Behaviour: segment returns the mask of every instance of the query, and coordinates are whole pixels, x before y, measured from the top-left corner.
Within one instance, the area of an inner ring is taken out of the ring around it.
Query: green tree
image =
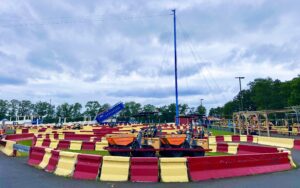
[[[197,107],[197,113],[200,115],[206,115],[206,108],[204,106],[200,105]]]
[[[290,85],[291,91],[290,95],[288,99],[288,104],[291,105],[300,105],[300,75],[298,75],[298,77],[293,79],[293,80],[290,81]]]
[[[98,101],[88,101],[85,106],[85,110],[84,114],[87,116],[91,116],[93,118],[97,115],[101,106]]]
[[[32,101],[27,100],[23,100],[19,103],[18,110],[18,115],[21,116],[30,116],[32,114],[34,105],[30,102]]]
[[[7,100],[4,100],[0,99],[0,120],[7,117],[8,112],[9,108],[9,104]]]
[[[10,117],[14,117],[18,114],[18,110],[20,102],[21,101],[19,101],[15,99],[14,99],[10,101],[9,104],[9,109],[8,114]]]
[[[80,103],[76,103],[72,105],[71,106],[71,120],[73,121],[77,121],[82,120],[82,116],[81,112],[82,106]]]

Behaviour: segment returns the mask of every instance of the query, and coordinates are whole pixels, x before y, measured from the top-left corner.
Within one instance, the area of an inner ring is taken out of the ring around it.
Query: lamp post
[[[242,77],[238,76],[240,77],[236,77],[234,78],[239,79],[239,87],[241,96],[240,97],[240,111],[243,111],[243,104],[242,99],[243,99],[241,91],[242,90],[241,85],[241,80],[245,78],[246,77]]]

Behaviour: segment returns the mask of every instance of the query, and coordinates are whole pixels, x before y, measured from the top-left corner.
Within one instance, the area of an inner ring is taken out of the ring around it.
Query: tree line
[[[93,120],[98,113],[103,112],[109,109],[111,105],[107,103],[101,104],[97,101],[88,101],[84,106],[77,102],[73,104],[65,103],[56,106],[48,102],[43,101],[39,101],[34,103],[29,100],[18,100],[14,99],[9,101],[0,99],[0,119],[16,120],[18,115],[23,117],[27,116],[28,118],[32,116],[37,117],[43,117],[44,123],[49,123],[58,122],[59,118],[67,118],[67,121],[82,121],[86,118],[90,118]],[[133,120],[141,122],[153,121],[154,122],[174,122],[175,113],[176,109],[175,104],[171,104],[157,107],[151,104],[142,105],[142,104],[133,101],[129,102],[124,102],[125,107],[116,117],[118,121],[122,121],[127,122]],[[206,113],[206,110],[204,106],[190,107],[186,104],[180,104],[179,106],[180,114],[184,115],[191,114],[198,114],[202,115]],[[138,116],[137,115],[142,112],[149,115],[142,116]]]
[[[299,75],[291,80],[282,82],[278,79],[274,80],[270,78],[264,78],[266,79],[259,78],[249,83],[248,82],[249,89],[242,90],[241,92],[230,101],[224,104],[223,106],[215,108],[211,108],[208,115],[211,115],[228,118],[232,118],[233,112],[242,111],[268,110],[275,109],[282,109],[286,107],[300,105],[300,75]]]

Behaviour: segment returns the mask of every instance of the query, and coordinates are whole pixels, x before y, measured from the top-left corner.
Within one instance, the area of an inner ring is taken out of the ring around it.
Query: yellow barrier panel
[[[16,129],[16,134],[22,134],[22,129]]]
[[[59,140],[51,140],[51,142],[49,146],[50,148],[55,149],[56,149],[59,142]]]
[[[240,141],[243,142],[247,142],[247,136],[245,135],[240,135]]]
[[[253,136],[253,143],[258,143],[258,136]]]
[[[53,132],[52,134],[49,134],[49,139],[52,140],[50,141],[55,140]]]
[[[213,143],[209,144],[209,149],[211,149],[210,153],[211,152],[216,152],[217,150],[217,144],[216,143]]]
[[[71,141],[70,146],[70,150],[81,150],[82,142],[83,141]]]
[[[83,126],[83,130],[88,131],[92,131],[93,129],[93,127],[91,126]]]
[[[276,149],[280,152],[284,152],[288,153],[288,158],[292,167],[294,168],[298,167],[297,166],[294,162],[292,158],[291,151],[285,148],[278,148]]]
[[[60,140],[64,140],[64,134],[62,133],[61,132],[58,136],[59,141]]]
[[[108,142],[96,142],[95,150],[97,151],[101,151],[106,150],[103,148],[108,146]]]
[[[102,181],[126,181],[128,180],[129,172],[129,162],[130,158],[128,157],[124,157],[108,156],[104,156],[103,158],[103,162],[101,174],[100,179]]]
[[[35,144],[35,146],[40,147],[41,147],[43,142],[43,138],[38,138]]]
[[[37,134],[38,133],[38,129],[32,129],[34,128],[30,129],[29,128],[29,133]]]
[[[258,139],[258,144],[268,145],[272,146],[288,148],[293,148],[294,144],[294,139],[286,138],[271,137],[267,137],[259,136]]]
[[[45,169],[48,164],[51,157],[52,156],[51,151],[53,149],[47,148],[45,148],[45,153],[43,159],[39,165],[38,164],[38,168]]]
[[[224,141],[227,142],[232,142],[232,135],[224,135],[223,138],[224,136]]]
[[[61,176],[65,176],[69,177],[73,175],[73,172],[75,168],[75,166],[77,159],[77,153],[69,152],[60,151],[59,156],[59,160],[55,171],[54,174]]]
[[[13,145],[17,143],[15,141],[5,140],[6,144],[4,148],[2,150],[3,153],[8,156],[13,156],[13,154],[14,156]]]
[[[189,181],[187,172],[186,159],[187,158],[160,158],[160,163],[161,177],[161,181],[164,182],[187,182]]]
[[[214,136],[209,136],[208,139],[209,144],[217,143],[216,142],[216,137]]]
[[[239,143],[227,143],[228,145],[228,153],[233,154],[237,154],[238,147]]]

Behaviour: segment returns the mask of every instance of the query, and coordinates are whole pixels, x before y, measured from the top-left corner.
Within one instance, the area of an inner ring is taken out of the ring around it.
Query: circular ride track
[[[85,181],[61,177],[32,167],[27,164],[27,158],[22,157],[20,158],[9,158],[0,152],[0,187],[11,188],[17,187],[28,188],[42,187],[45,188],[76,188],[82,187],[86,188],[91,187],[120,187],[124,188],[139,187],[161,187],[165,188],[172,187],[202,187],[218,188],[216,187],[224,188],[228,187],[233,188],[237,187],[248,188],[258,188],[262,187],[283,188],[281,187],[290,188],[300,188],[300,183],[299,179],[300,175],[300,169],[298,168],[293,170],[268,174],[221,179],[211,180],[199,182],[179,183],[151,183],[113,182]],[[298,165],[300,162],[300,151],[292,150],[292,155],[294,160]]]

